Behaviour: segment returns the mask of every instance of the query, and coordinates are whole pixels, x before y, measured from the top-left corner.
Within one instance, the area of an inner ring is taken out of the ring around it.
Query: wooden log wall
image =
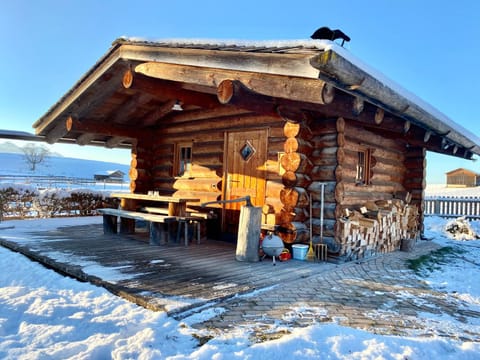
[[[267,162],[267,200],[278,208],[280,190],[275,181],[281,179],[278,173],[277,148],[283,147],[282,130],[283,122],[279,117],[247,114],[237,114],[225,115],[223,108],[219,108],[217,118],[214,111],[208,110],[208,116],[196,116],[194,120],[180,117],[176,120],[169,121],[162,124],[154,134],[155,141],[149,151],[152,155],[152,160],[150,169],[153,181],[150,188],[144,190],[155,190],[166,195],[199,198],[201,203],[206,202],[221,200],[223,188],[222,179],[223,174],[224,136],[226,131],[241,131],[247,129],[264,128],[268,127],[270,131],[269,140],[269,158]],[[191,171],[183,176],[179,177],[174,176],[174,152],[176,143],[192,143],[192,164]],[[200,203],[190,203],[189,207],[198,208]],[[208,206],[219,209],[221,204]],[[145,158],[147,154],[143,154],[141,161]],[[137,156],[138,163],[141,156]],[[215,127],[211,128],[214,121]]]
[[[307,123],[303,121],[298,122],[287,120],[283,129],[286,139],[283,144],[284,153],[280,160],[282,170],[282,182],[283,188],[280,192],[280,197],[282,208],[278,218],[280,226],[288,231],[280,234],[284,242],[289,243],[309,241],[310,236],[309,223],[310,216],[309,212],[310,198],[307,189],[311,183],[310,173],[314,166],[310,159],[310,156],[314,147],[311,141],[313,135]]]
[[[147,142],[140,144],[136,144],[132,147],[131,154],[131,159],[129,172],[130,184],[130,191],[137,193],[146,193],[154,187],[151,180],[151,170],[153,159],[150,152],[149,145]]]
[[[424,209],[424,205],[426,181],[426,152],[425,148],[415,147],[409,147],[406,152],[405,157],[405,167],[406,169],[404,185],[405,189],[411,194],[411,203],[418,208],[418,220],[420,233],[423,234]]]
[[[338,165],[335,171],[337,182],[335,192],[338,205],[336,211],[337,219],[335,237],[338,247],[338,256],[348,261],[370,256],[376,253],[398,250],[403,239],[416,239],[419,235],[418,228],[421,209],[418,205],[418,201],[412,199],[423,187],[423,170],[418,173],[417,168],[424,169],[424,158],[421,151],[411,149],[407,151],[403,142],[376,134],[339,119],[337,123],[338,137],[338,146],[337,155]],[[371,153],[370,180],[369,184],[356,184],[356,170],[358,152],[367,149]]]
[[[337,201],[342,197],[337,186],[337,182],[342,180],[342,169],[338,161],[338,156],[344,153],[340,145],[344,145],[343,135],[344,125],[343,119],[330,119],[315,119],[310,125],[313,136],[311,142],[314,149],[310,157],[313,167],[310,176],[312,181],[307,189],[309,192],[313,202],[312,209],[312,231],[313,241],[316,243],[322,242],[327,244],[330,251],[338,250],[335,238],[335,227],[337,215]],[[322,185],[324,190],[323,229],[321,229],[321,223]]]

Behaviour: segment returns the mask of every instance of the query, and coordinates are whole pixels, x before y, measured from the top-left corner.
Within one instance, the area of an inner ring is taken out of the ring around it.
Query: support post
[[[261,227],[262,207],[246,206],[242,206],[240,213],[238,237],[237,243],[236,256],[236,261],[259,262],[259,256],[258,252]]]

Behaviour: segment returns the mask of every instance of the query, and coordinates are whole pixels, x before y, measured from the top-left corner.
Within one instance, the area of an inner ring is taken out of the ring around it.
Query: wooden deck
[[[28,245],[0,239],[1,245],[22,253],[56,270],[80,280],[103,286],[111,292],[152,310],[165,310],[172,314],[209,302],[227,298],[232,296],[275,285],[288,286],[288,283],[321,271],[333,265],[328,263],[292,260],[285,262],[278,262],[274,267],[270,258],[254,263],[239,262],[235,260],[235,245],[218,241],[208,240],[199,245],[193,244],[187,247],[182,245],[154,246],[148,244],[148,235],[140,233],[133,236],[103,235],[102,225],[94,225],[66,227],[47,232],[36,232],[31,235],[39,241],[28,242]],[[113,277],[109,270],[117,275]]]

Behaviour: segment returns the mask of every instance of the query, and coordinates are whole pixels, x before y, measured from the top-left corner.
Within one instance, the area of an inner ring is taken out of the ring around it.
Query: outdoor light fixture
[[[183,111],[183,109],[181,105],[181,103],[178,99],[174,105],[173,104],[172,110],[175,111]]]

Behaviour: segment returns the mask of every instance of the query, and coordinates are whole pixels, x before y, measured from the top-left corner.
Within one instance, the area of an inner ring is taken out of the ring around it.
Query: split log
[[[307,227],[304,223],[300,222],[290,222],[292,223],[280,224],[280,226],[286,231],[279,231],[279,235],[285,243],[292,244],[292,243],[307,242],[309,241],[309,231]]]
[[[313,151],[313,147],[311,143],[310,142],[300,138],[296,138],[291,137],[287,138],[284,144],[284,149],[285,153],[292,153],[297,152],[302,153],[307,155],[311,153]]]
[[[296,172],[306,174],[310,173],[311,169],[313,168],[313,164],[309,159],[307,155],[300,153],[286,153],[281,159],[281,164],[284,169],[288,171]]]
[[[283,189],[280,193],[280,199],[282,203],[286,209],[291,209],[299,207],[300,208],[306,208],[309,204],[309,199],[307,191],[304,188],[296,187],[294,188],[287,188]]]
[[[292,137],[296,137],[301,138],[307,140],[311,139],[313,136],[313,134],[311,130],[308,126],[303,123],[300,123],[286,122],[284,126],[283,130],[285,137],[289,138]]]
[[[298,208],[290,209],[282,208],[278,216],[278,222],[282,224],[286,223],[295,222],[305,222],[309,217],[306,208]]]

